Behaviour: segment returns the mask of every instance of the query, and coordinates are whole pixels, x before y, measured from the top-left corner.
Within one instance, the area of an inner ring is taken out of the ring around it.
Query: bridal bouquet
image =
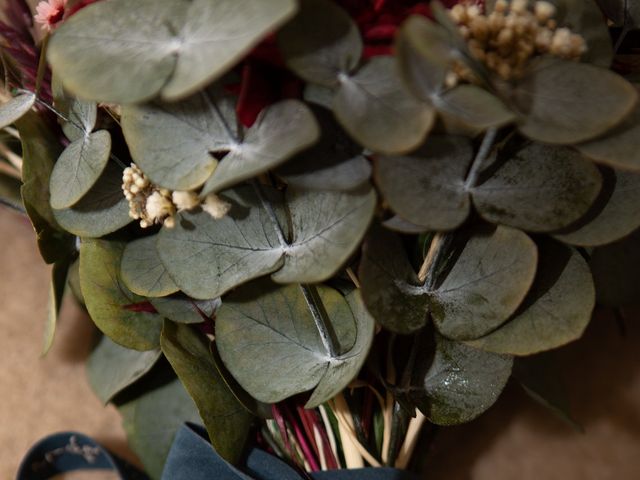
[[[257,446],[289,464],[300,475],[328,470],[386,466],[408,470],[417,445],[438,427],[470,421],[492,406],[512,376],[532,395],[572,421],[555,386],[555,366],[544,353],[581,337],[596,305],[619,307],[638,302],[640,255],[640,124],[638,51],[631,40],[640,24],[638,3],[622,0],[505,0],[432,2],[407,0],[47,0],[30,10],[24,0],[6,0],[0,29],[3,75],[0,147],[3,203],[25,211],[32,221],[44,261],[52,265],[51,306],[45,336],[45,350],[52,344],[60,299],[68,285],[104,335],[88,360],[89,381],[101,399],[119,406],[132,447],[153,479],[160,477],[177,430],[186,421],[204,424],[214,451],[241,471],[248,446]]]

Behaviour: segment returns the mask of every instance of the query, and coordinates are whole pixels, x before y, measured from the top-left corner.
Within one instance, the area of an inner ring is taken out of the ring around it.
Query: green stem
[[[470,189],[475,187],[483,165],[490,153],[496,138],[498,130],[497,128],[491,128],[486,133],[476,156],[471,167],[465,183],[465,189]]]

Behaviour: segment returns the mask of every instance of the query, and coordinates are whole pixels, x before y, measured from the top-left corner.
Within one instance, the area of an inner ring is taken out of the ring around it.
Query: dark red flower
[[[392,53],[392,45],[398,28],[406,18],[412,15],[420,15],[431,18],[431,11],[428,1],[424,0],[419,1],[415,0],[336,0],[350,14],[359,27],[364,41],[364,58],[380,55],[388,55]],[[450,8],[462,0],[442,0],[441,2],[445,7]],[[473,0],[476,4],[480,1]]]
[[[297,96],[302,89],[301,83],[293,78],[283,67],[283,61],[274,38],[270,37],[259,45],[249,56],[241,68],[242,82],[234,88],[239,95],[237,114],[242,124],[246,126],[251,126],[262,109],[277,100]],[[359,27],[364,43],[363,57],[366,59],[374,56],[391,54],[394,40],[398,28],[407,17],[414,15],[432,16],[428,0],[334,0],[349,13]],[[440,0],[445,7],[450,8],[462,0]],[[463,0],[482,4],[484,0]]]

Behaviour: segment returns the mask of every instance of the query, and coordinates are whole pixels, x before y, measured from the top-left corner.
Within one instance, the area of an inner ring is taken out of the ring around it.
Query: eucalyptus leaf
[[[122,191],[122,170],[114,163],[108,163],[103,173],[89,192],[77,203],[72,208],[61,210],[53,210],[53,214],[60,226],[70,233],[83,237],[97,238],[116,231],[130,223],[132,219],[129,214],[129,204]]]
[[[319,135],[317,124],[307,106],[297,100],[286,100],[267,107],[259,116],[255,124],[244,133],[242,140],[236,125],[237,121],[232,100],[210,91],[204,91],[179,103],[157,103],[141,106],[124,107],[122,120],[123,130],[133,157],[138,165],[153,182],[167,188],[177,190],[190,190],[206,182],[201,195],[219,190],[269,170],[315,142]]]
[[[436,425],[453,425],[467,422],[477,417],[493,405],[504,388],[511,374],[513,363],[512,357],[482,351],[436,335],[436,349],[432,364],[426,374],[422,383],[423,394],[417,398],[419,409]]]
[[[178,37],[181,41],[175,70],[162,90],[162,97],[168,100],[176,100],[197,91],[230,69],[250,52],[252,48],[292,17],[298,8],[295,0],[217,0],[213,3],[209,0],[193,0],[189,5],[185,22]]]
[[[303,93],[303,98],[307,103],[326,108],[327,109],[332,109],[334,93],[334,88],[311,83],[307,83],[304,88]]]
[[[603,306],[617,308],[638,305],[640,301],[640,230],[636,230],[630,235],[614,243],[594,249],[589,262],[596,288],[597,302]]]
[[[278,32],[278,43],[288,68],[307,82],[332,87],[337,86],[340,74],[348,74],[358,66],[362,54],[363,46],[358,27],[345,10],[329,0],[301,0],[299,13]]]
[[[49,296],[47,312],[47,318],[44,331],[44,339],[42,351],[42,355],[46,355],[49,351],[53,344],[59,314],[67,283],[67,278],[71,262],[68,258],[57,262],[52,266],[51,275],[51,280],[49,290]]]
[[[435,94],[440,93],[455,50],[451,36],[447,30],[438,24],[420,16],[415,15],[408,18],[402,25],[396,40],[396,53],[401,76],[406,85],[416,97],[429,103]]]
[[[212,92],[205,90],[180,102],[168,103],[158,101],[150,104],[125,106],[122,111],[122,129],[132,156],[135,162],[154,183],[166,188],[176,190],[188,190],[201,186],[211,175],[219,162],[210,152],[228,150],[237,135],[234,118],[232,101],[229,97],[215,98]],[[227,130],[227,124],[234,126],[232,131]]]
[[[451,230],[461,225],[470,214],[471,202],[465,184],[465,179],[473,157],[473,150],[469,141],[462,137],[446,137],[432,136],[422,148],[406,156],[391,157],[377,156],[375,163],[375,179],[385,199],[393,211],[408,221],[417,225],[424,226],[426,230]]]
[[[564,228],[581,218],[595,202],[601,188],[602,179],[598,169],[578,153],[566,147],[558,147],[535,143],[531,143],[520,149],[503,162],[494,165],[489,178],[472,189],[472,196],[474,204],[481,216],[491,222],[500,223],[535,232],[547,232]]]
[[[202,424],[196,406],[178,379],[174,378],[169,381],[162,379],[164,383],[159,382],[153,371],[151,379],[145,378],[141,395],[119,407],[120,412],[123,417],[123,424],[129,444],[140,459],[148,475],[155,480],[160,480],[166,459],[173,443],[177,431],[187,422]]]
[[[433,126],[436,116],[435,111],[429,103],[419,102],[407,91],[398,74],[393,57],[384,56],[373,58],[352,76],[344,75],[340,77],[340,84],[334,97],[333,110],[340,123],[353,138],[372,151],[387,154],[397,154],[410,151],[421,144]]]
[[[516,311],[532,285],[537,265],[537,247],[525,233],[506,227],[477,227],[473,229],[454,234],[449,253],[449,265],[433,264],[429,274],[435,281],[432,285],[420,281],[408,262],[401,243],[396,235],[383,229],[374,229],[364,246],[359,278],[362,285],[363,298],[368,309],[380,324],[393,331],[406,334],[425,326],[429,312],[438,330],[447,337],[462,340],[474,339],[487,334],[503,323]]]
[[[20,134],[23,160],[22,173],[23,186],[21,190],[23,201],[28,210],[33,209],[44,222],[49,229],[57,229],[58,227],[53,215],[49,200],[50,196],[49,180],[55,161],[62,150],[62,147],[41,117],[34,112],[30,112],[17,121],[16,125]],[[40,230],[38,225],[33,224],[36,231]]]
[[[588,264],[576,250],[550,240],[544,240],[540,247],[540,260],[535,281],[529,293],[513,318],[488,335],[472,342],[468,342],[471,346],[492,352],[516,355],[528,355],[552,349],[564,345],[581,337],[590,320],[595,303],[595,290]]]
[[[336,291],[327,287],[317,287],[319,303],[310,311],[303,289],[311,287],[293,285],[278,287],[261,281],[240,288],[228,296],[220,309],[216,323],[216,336],[218,349],[223,362],[240,385],[255,398],[264,402],[276,402],[305,391],[314,390],[307,404],[308,408],[315,407],[331,398],[345,387],[357,374],[364,362],[373,339],[374,320],[367,314],[357,297],[351,297],[348,301]],[[326,313],[319,317],[313,311]],[[349,337],[355,338],[355,343],[347,341]]]
[[[26,114],[34,105],[36,98],[35,93],[27,92],[12,98],[8,101],[0,106],[0,130],[14,123]]]
[[[112,0],[91,5],[70,18],[53,34],[48,51],[48,59],[62,81],[64,87],[79,98],[117,103],[135,103],[150,99],[160,94],[167,100],[176,100],[194,93],[226,72],[261,40],[295,13],[296,5],[293,0],[222,0],[214,2],[207,0],[138,0],[132,3],[127,0]]]
[[[284,266],[272,274],[272,279],[279,283],[316,283],[324,281],[332,277],[357,249],[368,228],[374,214],[376,203],[376,196],[371,186],[367,185],[349,192],[318,192],[289,189],[286,198],[291,220],[292,239],[284,249]]]
[[[204,334],[199,334],[189,326],[177,324],[165,320],[161,340],[162,350],[185,387],[194,401],[203,420],[211,442],[217,453],[230,462],[237,462],[243,453],[244,445],[248,438],[252,419],[250,415],[237,400],[218,371]]]
[[[517,84],[513,93],[513,99],[521,114],[520,131],[529,138],[545,143],[556,144],[575,144],[595,138],[615,127],[631,113],[637,101],[638,95],[636,89],[621,77],[610,71],[591,65],[555,59],[546,57],[537,62],[524,78]]]
[[[62,127],[64,133],[67,138],[73,142],[83,137],[94,130],[97,118],[97,104],[94,102],[88,102],[73,98],[69,104],[67,113],[69,121],[63,122]]]
[[[108,131],[102,130],[84,136],[73,142],[63,151],[53,169],[50,179],[51,204],[54,209],[61,209],[68,208],[74,205],[87,193],[100,177],[107,165],[111,151],[111,137]]]
[[[401,241],[397,235],[377,226],[372,229],[364,244],[358,275],[361,285],[362,296],[367,308],[381,325],[389,330],[403,334],[411,333],[423,327],[427,321],[427,314],[429,306],[427,294],[419,291],[420,283],[418,276],[413,269],[408,260]]]
[[[640,104],[638,104],[632,113],[622,124],[607,133],[603,136],[587,142],[576,145],[576,147],[581,153],[597,162],[619,169],[635,171],[640,173],[640,148],[638,148],[638,140],[640,137]]]
[[[282,207],[274,197],[266,200],[267,208],[253,190],[245,188],[225,192],[223,197],[233,205],[229,214],[220,220],[215,220],[205,213],[183,213],[174,229],[162,229],[158,241],[159,254],[169,273],[181,290],[193,298],[204,299],[217,297],[234,287],[251,279],[271,273],[274,280],[284,283],[306,282],[311,283],[320,282],[332,277],[358,246],[372,218],[376,202],[375,195],[370,187],[347,193],[333,192],[306,192],[288,189],[287,200],[293,237],[290,242],[283,244],[278,231],[289,232],[289,226],[270,212],[271,207],[282,213]]]
[[[151,298],[150,302],[160,315],[174,322],[188,324],[194,323],[195,324],[204,322],[208,318],[214,318],[215,314],[221,303],[219,298],[207,300],[194,300],[181,294],[157,298]]]
[[[640,226],[640,174],[629,172],[610,170],[603,170],[603,189],[598,199],[590,211],[576,224],[559,234],[553,236],[558,239],[570,244],[586,247],[593,247],[611,243],[628,235]]]
[[[54,163],[62,148],[58,141],[40,116],[34,112],[29,112],[16,122],[21,137],[23,162],[22,169],[22,183],[21,192],[22,202],[35,230],[40,254],[47,264],[52,264],[71,255],[75,252],[74,239],[60,228],[51,209],[50,202],[49,180]]]
[[[62,120],[62,128],[65,135],[69,140],[73,142],[85,136],[92,131],[95,127],[97,119],[97,104],[94,102],[90,102],[78,99],[70,95],[65,91],[59,78],[54,72],[51,85],[54,102],[55,107],[66,120]]]
[[[312,147],[302,152],[286,163],[278,168],[277,173],[290,185],[300,189],[321,190],[334,190],[343,191],[355,189],[365,183],[371,175],[371,165],[364,155],[361,147],[351,140],[347,133],[338,125],[332,113],[325,108],[315,107],[313,112],[317,119],[321,128],[321,136],[319,141]]]
[[[99,329],[117,343],[124,347],[144,351],[158,348],[162,321],[161,317],[149,313],[134,311],[131,306],[147,301],[144,297],[137,296],[127,289],[121,280],[119,267],[125,244],[121,242],[92,239],[83,239],[80,250],[80,278],[82,293],[91,318]]]
[[[488,333],[506,321],[519,307],[533,283],[536,271],[538,258],[536,245],[526,234],[517,230],[501,226],[494,229],[476,229],[465,243],[455,261],[444,278],[430,294],[431,313],[436,326],[443,335],[452,339],[463,340],[475,339]]]
[[[297,153],[314,144],[320,136],[320,131],[314,116],[305,104],[296,100],[284,100],[263,110],[252,127],[245,134],[242,143],[231,146],[230,152],[221,160],[214,173],[204,186],[202,195],[212,192],[218,192],[233,185],[267,171],[279,165]]]
[[[438,111],[443,112],[467,125],[483,130],[490,128],[501,127],[516,120],[516,115],[496,96],[477,86],[464,84],[432,97],[433,104]]]
[[[157,236],[153,235],[132,241],[126,245],[122,257],[120,275],[126,287],[137,295],[148,297],[162,297],[177,292],[178,288],[167,272],[158,254],[156,244]]]
[[[107,336],[103,336],[91,354],[86,365],[89,384],[100,400],[106,404],[118,394],[147,374],[156,363],[161,355],[160,349],[151,350],[142,352],[123,347],[109,339]]]
[[[233,206],[223,219],[215,220],[205,212],[184,212],[179,215],[175,227],[171,229],[163,228],[160,233],[157,242],[158,253],[170,275],[183,292],[192,297],[198,299],[217,298],[230,289],[253,278],[268,274],[282,266],[283,262],[283,253],[272,221],[268,214],[262,207],[260,200],[251,188],[240,188],[225,193],[221,196]],[[275,196],[270,200],[276,209],[281,209]]]

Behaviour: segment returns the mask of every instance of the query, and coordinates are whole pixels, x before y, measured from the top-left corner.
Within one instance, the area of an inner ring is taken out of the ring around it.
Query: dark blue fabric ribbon
[[[177,433],[166,462],[161,480],[305,480],[303,476],[294,469],[276,457],[256,448],[251,449],[240,468],[236,468],[219,456],[207,439],[206,432],[201,427],[186,423]],[[105,449],[90,438],[80,434],[71,432],[52,435],[42,440],[31,449],[23,461],[16,480],[46,480],[60,473],[90,469],[104,469],[111,470],[119,474],[122,480],[146,480],[147,477]],[[315,480],[417,480],[415,476],[407,472],[389,468],[370,468],[371,469],[336,470],[311,473],[307,478]]]
[[[77,432],[64,432],[51,435],[41,440],[30,449],[22,461],[17,474],[17,480],[45,480],[60,474],[80,470],[110,470],[118,474],[122,480],[148,480],[148,477],[131,465],[111,453],[91,438]]]

